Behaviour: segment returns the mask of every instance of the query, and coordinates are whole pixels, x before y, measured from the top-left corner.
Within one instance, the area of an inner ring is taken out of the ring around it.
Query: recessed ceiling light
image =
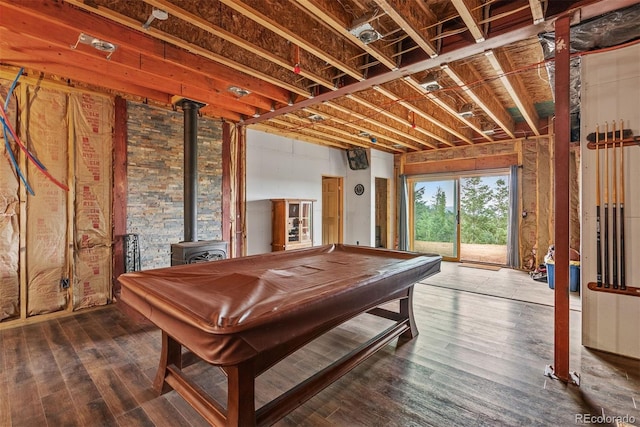
[[[364,44],[368,44],[380,39],[383,37],[372,25],[370,22],[373,18],[372,14],[368,14],[354,21],[353,25],[347,30],[352,34],[360,40]]]
[[[247,96],[252,92],[248,90],[237,86],[229,86],[227,90],[232,93],[239,97]]]
[[[319,114],[312,114],[308,116],[308,119],[315,122],[323,121],[324,119],[324,117]]]

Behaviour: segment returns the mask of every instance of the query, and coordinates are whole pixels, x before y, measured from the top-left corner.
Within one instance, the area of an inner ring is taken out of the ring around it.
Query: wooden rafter
[[[456,66],[455,70],[449,65],[443,65],[442,69],[465,93],[480,108],[506,132],[511,138],[515,138],[513,131],[513,120],[501,103],[495,99],[489,91],[481,85],[471,88],[467,85],[467,81],[470,83],[478,80],[472,70],[465,65]]]
[[[252,53],[273,63],[288,70],[293,70],[293,65],[290,59],[280,57],[267,48],[259,46],[258,41],[248,41],[245,36],[237,35],[218,26],[197,15],[166,0],[142,0],[146,3],[166,11],[170,14],[215,36],[225,40],[240,48]],[[314,72],[305,66],[300,69],[300,76],[307,78],[330,89],[334,88],[334,82],[326,77]],[[287,41],[282,38],[284,44]]]
[[[481,15],[481,9],[478,9],[479,0],[451,0],[451,2],[455,7],[459,14],[475,41],[478,43],[485,41],[485,35],[480,26],[479,22],[482,18]],[[477,14],[479,10],[480,14]]]
[[[295,0],[299,5],[309,11],[319,20],[328,25],[339,34],[349,40],[355,45],[360,47],[367,53],[376,59],[382,64],[388,68],[393,70],[398,68],[396,63],[392,58],[394,53],[392,45],[386,48],[378,42],[368,44],[364,44],[354,35],[349,32],[350,23],[339,12],[338,8],[340,7],[339,3],[332,0]]]
[[[449,115],[475,131],[489,141],[493,141],[492,137],[482,132],[482,129],[473,121],[459,115],[457,110],[451,105],[440,98],[435,94],[424,89],[413,77],[407,76],[404,80],[407,85],[419,93],[423,94],[428,99],[437,105],[449,114]]]
[[[362,113],[354,106],[347,107],[341,104],[334,102],[324,103],[336,109],[342,109],[343,112],[348,112],[352,115],[362,120],[366,120],[371,123],[393,134],[399,135],[422,146],[427,146],[436,147],[436,145],[424,139],[399,128],[388,124],[374,117],[378,114],[388,118],[392,121],[400,124],[406,128],[408,123],[406,118],[398,118],[384,110],[353,95],[348,95],[347,98],[356,103],[362,106],[366,109],[368,114]]]
[[[526,95],[518,75],[508,75],[512,70],[507,54],[497,51],[490,50],[485,52],[485,56],[496,72],[501,82],[513,100],[522,115],[534,133],[539,137],[540,133],[538,126],[539,118],[534,106]]]
[[[417,2],[412,2],[392,0],[374,0],[383,10],[388,15],[394,20],[399,27],[403,29],[414,42],[431,57],[436,57],[438,54],[436,47],[431,43],[429,31],[422,30],[427,27],[431,24],[437,22],[437,17],[432,13],[427,13],[428,9],[422,8],[416,5]]]
[[[402,99],[390,90],[388,90],[381,86],[374,86],[373,89],[382,94],[391,100],[405,107],[409,111],[413,112],[434,125],[457,137],[468,144],[472,144],[473,141],[456,130],[448,126],[433,116],[426,113],[414,104],[408,101]],[[449,141],[445,144],[452,146],[456,145]]]
[[[533,20],[534,24],[537,24],[542,22],[545,20],[541,0],[529,0],[530,7],[532,12]]]
[[[342,126],[353,129],[358,132],[368,133],[372,135],[380,133],[376,130],[374,130],[370,127],[363,126],[340,117],[333,113],[331,113],[325,110],[321,110],[308,107],[303,110],[315,114],[319,114]],[[392,136],[385,135],[381,135],[380,141],[374,144],[368,144],[368,146],[376,148],[382,146],[392,151],[401,153],[406,151],[398,147],[410,148],[413,151],[418,151],[420,148]],[[389,145],[384,145],[385,140],[397,146]]]
[[[325,146],[327,145],[338,148],[344,149],[349,148],[349,145],[331,141],[327,141],[323,138],[308,135],[298,132],[289,131],[287,127],[291,126],[291,124],[280,119],[270,119],[269,122],[274,124],[278,124],[284,127],[284,129],[269,125],[265,123],[251,125],[250,128],[255,129],[289,138],[303,141]]]
[[[311,96],[306,88],[301,87],[290,84],[279,79],[261,72],[224,56],[210,51],[194,44],[185,41],[175,36],[157,29],[150,27],[148,33],[159,39],[168,43],[204,57],[229,67],[235,70],[257,78],[274,85],[307,98]],[[95,13],[103,17],[135,30],[140,29],[140,22],[127,17],[104,7],[95,7],[87,5],[81,0],[65,0],[69,3],[84,10]]]
[[[305,14],[297,14],[294,19],[291,13],[285,14],[279,9],[274,12],[274,6],[279,8],[280,4],[267,3],[262,0],[248,0],[244,1],[234,0],[218,0],[223,4],[244,15],[266,28],[297,45],[302,49],[327,62],[344,73],[358,80],[364,80],[363,72],[357,68],[354,58],[361,53],[356,47],[345,43],[340,51],[331,51],[332,44],[331,40],[317,37],[312,40],[306,38],[304,33],[299,32],[299,28],[310,28],[315,24],[314,20]],[[289,28],[287,21],[294,22],[300,27],[297,28]]]
[[[401,127],[408,128],[411,124],[408,119],[409,113],[407,110],[404,116],[402,117],[392,113],[383,107],[378,106],[356,95],[347,95],[347,98],[352,100],[367,108],[372,111],[374,111],[398,123]],[[414,131],[422,134],[438,141],[446,145],[455,146],[452,142],[443,137],[428,130],[421,126],[416,126]],[[424,140],[406,131],[396,130],[396,131],[417,142],[424,144]]]

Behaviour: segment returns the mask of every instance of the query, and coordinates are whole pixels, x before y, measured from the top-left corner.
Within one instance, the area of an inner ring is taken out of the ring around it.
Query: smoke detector
[[[360,40],[365,45],[381,39],[383,36],[373,27],[369,21],[372,19],[372,15],[368,14],[354,21],[351,27],[348,31]]]
[[[419,85],[428,92],[436,91],[437,90],[441,89],[442,87],[438,81],[437,76],[435,73],[429,73],[426,77],[419,82]]]
[[[459,116],[466,119],[470,118],[474,116],[473,109],[473,105],[471,104],[464,104],[461,108],[458,113]]]
[[[165,11],[154,7],[151,14],[147,20],[142,26],[143,29],[148,29],[153,21],[156,19],[161,20],[163,21],[168,19],[168,12]]]

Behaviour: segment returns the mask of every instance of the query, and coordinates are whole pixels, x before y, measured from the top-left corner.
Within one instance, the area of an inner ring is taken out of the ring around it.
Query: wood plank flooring
[[[282,426],[574,426],[576,414],[632,416],[640,426],[640,361],[589,350],[579,345],[580,329],[579,312],[571,311],[571,369],[581,373],[582,385],[579,389],[543,376],[544,366],[553,360],[553,311],[552,307],[420,284],[416,286],[414,307],[420,335],[413,340],[399,344],[396,340],[276,424]],[[104,309],[79,314],[75,316],[0,331],[0,426],[207,426],[206,422],[174,391],[157,397],[151,388],[160,352],[160,333],[154,326],[133,322],[114,305]],[[375,334],[387,321],[364,314],[320,338],[261,376],[257,382],[257,407]],[[185,369],[214,397],[225,398],[226,380],[219,370],[203,364],[197,364]]]

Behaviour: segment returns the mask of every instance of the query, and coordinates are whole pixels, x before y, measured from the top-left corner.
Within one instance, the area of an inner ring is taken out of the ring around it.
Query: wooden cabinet
[[[279,251],[309,247],[313,246],[313,203],[315,200],[291,199],[272,199],[272,251]]]

